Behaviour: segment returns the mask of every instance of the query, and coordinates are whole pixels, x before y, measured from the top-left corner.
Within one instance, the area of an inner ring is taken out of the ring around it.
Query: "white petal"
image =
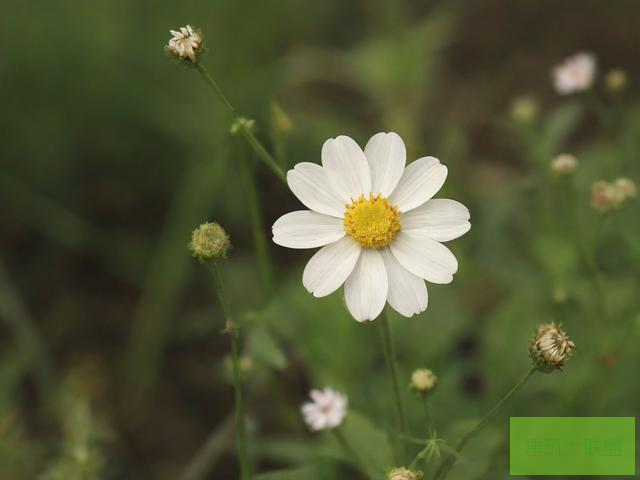
[[[357,264],[345,284],[345,298],[348,309],[354,318],[360,322],[375,319],[382,311],[386,301],[388,290],[388,282],[386,269],[380,253],[373,249],[363,249]]]
[[[388,291],[387,300],[391,307],[406,317],[410,317],[427,309],[428,302],[428,294],[426,285],[424,280],[410,272],[401,265],[398,262],[389,249],[383,249],[382,254],[388,277]]]
[[[273,241],[279,245],[290,248],[314,248],[326,245],[342,238],[345,234],[342,219],[336,218],[306,210],[304,211],[295,211],[284,215],[277,220],[272,227],[273,235]]]
[[[390,245],[391,251],[400,264],[412,273],[433,283],[445,284],[451,282],[458,267],[457,260],[450,250],[442,244],[425,236],[412,232],[401,231]]]
[[[322,297],[328,295],[338,289],[345,281],[352,272],[360,254],[361,248],[351,237],[347,236],[338,241],[322,248],[310,259],[305,268],[303,275],[303,284],[306,289],[316,297]]]
[[[345,211],[345,202],[334,192],[326,172],[320,165],[308,162],[304,162],[296,164],[294,169],[288,171],[287,176],[287,181],[290,188],[295,195],[306,207],[319,213],[342,218]]]
[[[469,221],[470,216],[469,211],[464,205],[456,201],[448,199],[433,199],[428,201],[423,205],[402,215],[401,222],[403,231],[420,233],[439,242],[444,242],[452,240],[461,236],[470,230],[471,225]]]
[[[330,139],[325,142],[322,149],[322,163],[326,170],[332,185],[335,191],[345,203],[350,203],[351,199],[357,199],[361,194],[368,195],[371,189],[371,184],[369,167],[363,151],[354,140],[346,136],[340,136],[334,139]]]
[[[375,135],[370,139],[365,148],[365,155],[369,164],[371,173],[371,192],[374,194],[381,194],[386,197],[390,195],[398,183],[404,170],[406,162],[406,150],[405,145],[400,136],[395,133],[392,132],[388,133],[379,133]]]
[[[443,165],[434,157],[424,157],[415,161],[407,166],[396,188],[389,198],[389,201],[397,206],[403,213],[421,205],[431,198],[438,192],[444,183],[447,175],[447,168]]]

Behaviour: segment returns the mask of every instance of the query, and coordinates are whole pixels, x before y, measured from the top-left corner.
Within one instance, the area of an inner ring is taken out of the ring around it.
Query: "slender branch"
[[[394,347],[392,341],[388,318],[386,312],[377,319],[379,320],[384,352],[392,384],[394,394],[397,420],[397,427],[398,433],[408,434],[408,429],[404,407],[402,399]]]
[[[430,436],[432,436],[435,430],[435,426],[432,420],[432,419],[428,402],[428,398],[430,398],[426,395],[423,395],[422,402],[427,423],[427,430]]]
[[[532,367],[516,384],[513,388],[502,397],[477,425],[460,440],[455,449],[456,453],[460,453],[471,439],[480,431],[481,431],[507,401],[518,391],[537,370],[537,367]],[[444,480],[454,464],[456,457],[455,455],[451,454],[439,467],[434,478]]]
[[[245,139],[253,149],[257,155],[266,165],[282,182],[286,183],[286,175],[283,169],[257,138],[251,130],[242,119],[242,118],[226,96],[218,84],[201,63],[196,63],[195,67],[201,74],[205,80],[212,88],[216,94],[229,111],[238,124],[240,131]]]
[[[248,458],[247,441],[244,406],[243,402],[241,384],[239,358],[239,332],[232,318],[230,308],[227,301],[220,274],[217,264],[213,263],[212,269],[218,296],[223,312],[225,318],[226,330],[230,337],[231,341],[233,374],[235,394],[236,440],[240,464],[241,476],[241,480],[249,480],[251,475]]]

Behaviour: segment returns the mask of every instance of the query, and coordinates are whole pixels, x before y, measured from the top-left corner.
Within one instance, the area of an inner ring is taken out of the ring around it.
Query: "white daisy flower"
[[[181,27],[179,31],[173,30],[169,30],[172,36],[165,48],[168,53],[181,60],[188,59],[193,63],[196,63],[197,55],[202,51],[203,41],[202,35],[197,31],[193,29],[189,24],[184,27]]]
[[[301,409],[305,421],[313,431],[327,430],[332,429],[340,425],[346,415],[348,402],[347,397],[334,389],[326,388],[322,390],[314,389],[309,393],[312,401],[304,404]]]
[[[596,62],[595,58],[592,54],[581,52],[565,59],[563,63],[553,68],[553,80],[556,91],[560,94],[570,94],[586,90],[590,88],[593,82],[596,70]]]
[[[373,320],[381,313],[386,301],[402,315],[409,317],[426,310],[428,301],[427,289],[424,280],[434,283],[450,283],[458,267],[456,257],[442,243],[459,237],[470,229],[468,208],[453,200],[432,198],[442,186],[447,175],[447,168],[434,157],[423,157],[406,166],[406,150],[403,140],[395,133],[378,133],[371,138],[363,151],[353,139],[343,136],[327,140],[322,149],[322,166],[306,162],[297,164],[287,175],[288,185],[301,202],[311,210],[289,212],[273,224],[273,241],[278,245],[298,249],[322,247],[308,262],[303,274],[303,286],[316,297],[327,296],[345,283],[345,299],[350,312],[357,321]]]

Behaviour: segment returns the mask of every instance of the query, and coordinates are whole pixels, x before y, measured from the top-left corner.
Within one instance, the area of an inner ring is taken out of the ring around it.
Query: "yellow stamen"
[[[401,229],[400,212],[396,206],[389,203],[384,196],[370,194],[368,200],[362,194],[357,200],[352,200],[351,204],[347,205],[344,217],[344,224],[345,232],[356,240],[362,247],[378,249],[387,246]]]

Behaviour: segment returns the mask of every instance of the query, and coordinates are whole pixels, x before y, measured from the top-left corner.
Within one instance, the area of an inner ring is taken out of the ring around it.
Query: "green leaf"
[[[472,439],[463,451],[455,465],[447,477],[450,480],[470,480],[484,478],[495,478],[490,475],[485,475],[490,468],[493,455],[497,452],[504,440],[504,432],[500,429],[492,426],[488,426],[477,434],[477,438]],[[449,438],[458,438],[476,424],[476,421],[460,421],[455,422],[451,430],[456,433],[447,437]]]
[[[350,410],[343,425],[340,428],[348,444],[358,456],[358,460],[367,471],[374,477],[394,466],[393,453],[387,434],[383,431],[379,429],[365,416],[355,411]]]
[[[578,102],[569,102],[560,106],[554,110],[547,116],[540,146],[540,160],[544,162],[548,162],[552,156],[560,152],[563,148],[565,142],[575,129],[583,116],[583,108]]]
[[[283,369],[287,366],[287,361],[286,357],[273,336],[264,326],[255,325],[249,332],[248,347],[247,347],[249,355],[257,361],[269,367],[279,370]]]
[[[534,238],[533,248],[538,261],[548,273],[555,277],[562,277],[576,269],[579,263],[578,252],[578,245],[572,243],[561,237],[549,235],[545,235]]]

